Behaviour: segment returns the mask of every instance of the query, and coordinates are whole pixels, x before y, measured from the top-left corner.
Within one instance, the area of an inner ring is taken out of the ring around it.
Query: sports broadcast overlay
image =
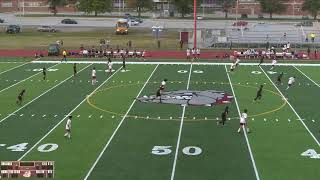
[[[52,161],[1,161],[1,165],[0,168],[1,172],[0,179],[23,178],[53,178],[54,176],[54,162]]]

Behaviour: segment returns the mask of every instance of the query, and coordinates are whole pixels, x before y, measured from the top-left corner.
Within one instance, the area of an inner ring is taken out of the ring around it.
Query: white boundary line
[[[182,131],[184,120],[185,113],[186,107],[188,105],[184,105],[183,108],[182,112],[181,119],[180,127],[178,136],[176,148],[174,160],[172,170],[171,176],[171,180],[174,180],[176,167],[178,156],[178,155],[180,144],[181,137]],[[187,85],[187,91],[189,88],[190,82],[192,71],[193,64],[191,62],[189,73]]]
[[[303,125],[315,141],[319,147],[320,145],[320,143],[319,142],[313,134],[306,125],[303,121],[299,114],[296,111],[286,98],[283,94],[279,89],[270,78],[264,70],[264,69],[260,67],[261,69],[273,85],[281,95],[282,97],[290,107],[298,118]]]
[[[126,62],[126,64],[135,64],[154,65],[190,65],[190,62]],[[320,67],[320,64],[305,63],[301,62],[303,63],[277,63],[277,66],[311,66]],[[71,64],[75,63],[80,64],[86,64],[90,63],[95,64],[108,64],[104,61],[68,61],[63,63]],[[228,63],[202,62],[193,62],[194,65],[230,65],[233,63]],[[246,63],[244,62],[239,65],[243,66],[256,66],[260,63]],[[60,61],[32,61],[32,63],[57,63]],[[270,63],[265,63],[260,66],[268,66],[273,65]],[[119,61],[115,61],[112,63],[117,64],[121,64],[123,63]]]
[[[20,61],[11,61],[13,62],[7,61],[0,61],[0,64],[21,64],[26,63],[24,64],[29,63],[31,62],[29,61],[30,62]]]
[[[292,66],[296,69],[307,78],[317,86],[320,87],[320,85],[313,80],[308,76],[301,70],[299,69],[295,66]]]
[[[0,120],[0,124],[8,118],[15,114],[15,113],[19,111],[25,107],[41,97],[52,90],[66,81],[73,77],[73,75],[69,77],[57,84],[41,94],[24,105],[18,109],[11,113],[7,116],[4,118]],[[91,65],[89,65],[79,71],[80,72],[89,67]]]
[[[36,76],[42,73],[42,71],[39,72],[33,75],[29,76],[29,77],[17,82],[18,83],[12,84],[12,85],[0,90],[0,93],[6,90],[11,88],[12,87],[17,85],[23,82]],[[56,64],[50,67],[48,67],[48,69],[52,68],[60,64]]]
[[[159,65],[157,65],[154,69],[145,83],[136,97],[125,114],[115,130],[112,135],[109,139],[108,141],[101,152],[100,153],[96,160],[86,175],[84,179],[85,180],[87,180],[97,164],[104,153],[109,146],[110,144],[117,132],[120,128],[127,116],[129,112],[130,112],[136,101],[136,98],[138,98],[153,75],[154,73],[157,69]]]
[[[73,109],[61,120],[46,134],[36,143],[24,154],[17,160],[20,161],[28,154],[43,140],[49,135],[72,113],[81,105],[86,101],[88,97],[92,96],[95,92],[107,82],[116,74],[121,70],[121,66],[119,69],[110,76],[102,83],[95,89],[85,98]],[[90,66],[92,65],[92,64],[84,68],[85,69]],[[70,78],[74,76],[72,74],[72,76]]]
[[[256,177],[257,180],[260,180],[260,178],[256,165],[255,161],[251,148],[248,137],[247,138],[247,133],[244,127],[243,128],[243,132],[245,136],[246,141],[250,156],[251,160],[254,170]],[[225,67],[226,73],[229,81],[232,92],[234,97],[238,112],[239,117],[241,116],[241,112],[237,101],[236,95],[234,91],[230,76],[229,75],[226,65]]]
[[[2,72],[0,72],[0,75],[12,70],[13,70],[20,67],[30,63],[31,62],[27,62],[22,64],[11,68]]]

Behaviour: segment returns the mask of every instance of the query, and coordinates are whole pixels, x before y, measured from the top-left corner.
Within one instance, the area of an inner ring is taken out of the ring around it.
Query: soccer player
[[[272,61],[272,68],[271,66],[270,70],[274,69],[274,68],[277,63],[277,61],[275,57]]]
[[[260,101],[262,97],[262,95],[263,85],[260,85],[260,87],[258,91],[257,90],[257,94],[254,100],[255,103],[258,99]]]
[[[73,65],[73,72],[75,78],[77,74],[77,64],[75,62]]]
[[[156,93],[156,99],[159,99],[160,103],[162,103],[162,99],[161,96],[162,92],[161,88],[159,88]]]
[[[43,80],[46,80],[46,67],[43,67],[43,72],[42,70],[43,74]]]
[[[93,67],[92,72],[92,85],[95,85],[96,83],[96,71],[95,67]]]
[[[196,50],[198,60],[200,57],[200,49],[198,48]]]
[[[241,129],[244,128],[244,129],[247,128],[247,132],[249,133],[249,128],[247,126],[247,117],[248,119],[247,111],[248,113],[247,109],[244,109],[244,111],[241,115],[240,120],[240,126],[238,130],[238,133],[240,133]]]
[[[161,83],[159,90],[160,88],[160,93],[162,94],[164,92],[167,80],[168,79],[164,79]]]
[[[192,55],[193,59],[192,57],[193,61],[196,57],[196,51],[194,47],[191,51],[192,53]]]
[[[263,64],[264,60],[264,56],[261,56],[260,61],[258,65],[259,66],[261,66]]]
[[[278,75],[277,79],[276,84],[279,85],[282,83],[282,78],[284,73],[282,72]]]
[[[17,100],[16,104],[17,103],[19,105],[21,105],[23,100],[23,97],[26,91],[24,88],[19,94]]]
[[[236,66],[235,62],[234,64],[233,62],[230,67],[230,71],[228,72],[233,72],[235,70]]]
[[[291,77],[290,77],[288,81],[288,86],[286,90],[288,90],[295,82],[295,76]]]
[[[60,61],[64,61],[62,60],[67,61],[66,57],[67,55],[67,54],[66,50],[63,50],[63,54],[62,52],[63,56],[63,59]]]
[[[112,73],[112,64],[111,60],[109,61],[108,62],[108,71],[111,76]]]
[[[189,47],[186,51],[187,59],[188,61],[190,58],[190,51]]]
[[[64,137],[69,138],[67,139],[71,139],[71,122],[72,116],[70,115],[69,114],[68,118],[65,128],[66,130],[66,134],[65,132]]]
[[[126,71],[126,61],[125,56],[122,56],[122,71]]]
[[[237,58],[235,64],[235,66],[238,66],[240,62],[240,60],[241,59]]]
[[[229,108],[227,105],[224,111],[221,115],[221,121],[218,121],[217,124],[218,126],[220,124],[225,125],[226,119],[227,121],[227,116],[229,112]]]

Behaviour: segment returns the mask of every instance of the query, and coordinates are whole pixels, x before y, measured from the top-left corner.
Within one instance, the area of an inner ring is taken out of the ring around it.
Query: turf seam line
[[[317,86],[320,87],[320,85],[317,83],[312,79],[308,76],[301,70],[295,66],[292,66],[297,70],[303,75]]]
[[[260,67],[261,69],[273,85],[281,95],[290,107],[294,113],[295,113],[299,120],[303,125],[309,133],[313,139],[314,139],[318,146],[320,146],[320,144],[316,137],[313,134],[307,126],[303,121],[299,114],[296,111],[286,98],[283,94],[270,78],[267,74],[262,67]]]
[[[181,121],[179,131],[177,142],[175,153],[175,154],[172,170],[171,176],[171,180],[174,180],[176,167],[179,151],[180,144],[182,131],[183,127],[184,118],[185,114],[186,106],[188,105],[184,105],[183,108],[181,117]],[[189,73],[187,86],[187,90],[189,90],[190,82],[192,71],[193,64],[191,62]]]
[[[0,124],[1,123],[6,120],[6,119],[10,117],[17,112],[18,112],[22,109],[38,99],[44,95],[60,85],[68,80],[73,77],[73,75],[67,78],[63,81],[62,81],[49,89],[38,96],[27,103],[23,105],[23,106],[16,110],[12,113],[11,113],[7,116],[4,118],[0,120]],[[90,66],[89,64],[88,66],[87,66],[79,71],[80,72]]]
[[[243,133],[245,136],[246,141],[250,156],[251,161],[253,166],[256,177],[257,180],[260,180],[260,178],[257,168],[253,154],[253,152],[252,152],[249,140],[247,136],[247,133],[244,126],[243,128]],[[231,80],[231,79],[228,72],[226,65],[225,67],[226,73],[228,78],[231,89],[235,100],[236,105],[238,112],[239,118],[241,117],[241,113],[238,103]]]
[[[135,64],[154,65],[190,65],[190,62],[126,62],[126,64]],[[320,64],[300,63],[277,63],[277,66],[312,66],[319,67],[320,65]],[[64,62],[62,63],[71,64],[75,64],[73,63],[82,64],[86,64],[90,63],[95,64],[108,64],[104,61],[67,61],[69,62]],[[222,66],[226,65],[230,65],[233,63],[216,63],[210,62],[212,63],[204,62],[193,62],[194,65],[222,65]],[[242,62],[244,63],[240,63],[241,66],[258,66],[259,63],[248,63]],[[32,63],[56,63],[59,61],[32,61]],[[265,63],[261,65],[259,66],[270,66],[273,64],[271,63]],[[122,64],[122,62],[118,61],[114,61],[113,64]]]
[[[64,115],[64,118],[58,122],[55,126],[36,143],[24,154],[17,160],[20,161],[28,154],[43,140],[49,135],[70,115],[76,110],[86,101],[88,97],[92,95],[110,79],[122,68],[120,67],[117,71],[110,76],[102,83],[95,89],[86,97],[73,109],[68,113],[69,114]],[[91,63],[89,66],[87,66],[83,69],[81,71],[92,65]],[[73,75],[69,77],[72,78],[73,76]]]
[[[42,73],[42,71],[39,72],[33,75],[29,76],[29,77],[17,82],[17,83],[11,85],[5,88],[0,90],[0,93],[8,89],[10,89],[10,88],[15,86],[23,82],[36,76]],[[49,67],[48,69],[52,68],[58,65],[59,64],[55,64],[55,65]]]
[[[16,69],[29,63],[31,62],[27,62],[22,64],[11,68],[2,72],[0,72],[0,75],[10,71]]]
[[[148,83],[149,81],[152,77],[154,73],[157,69],[159,65],[157,65],[152,72],[147,80],[144,84],[143,86],[136,97],[133,101],[126,113],[123,117],[122,119],[113,133],[106,144],[102,150],[94,163],[91,167],[88,172],[84,178],[84,180],[87,180],[97,164],[104,153],[109,146],[109,145],[113,139],[117,132],[120,128],[126,118],[126,117],[129,113],[134,105],[137,99],[140,95]]]

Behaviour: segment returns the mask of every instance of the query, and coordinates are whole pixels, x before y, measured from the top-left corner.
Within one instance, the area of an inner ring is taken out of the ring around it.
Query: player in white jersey
[[[288,90],[295,82],[295,76],[291,77],[290,77],[288,81],[288,86],[286,90]]]
[[[200,49],[198,48],[196,50],[198,60],[200,57]]]
[[[72,115],[68,116],[68,118],[67,122],[65,126],[66,132],[64,136],[65,137],[69,138],[70,140],[71,136],[71,122],[72,116],[70,116]]]
[[[168,79],[164,79],[161,83],[160,88],[160,93],[162,94],[164,92],[167,80]]]
[[[196,51],[194,47],[191,51],[192,52],[193,60],[196,56]]]
[[[189,47],[186,51],[187,59],[188,61],[190,58],[190,51]]]
[[[247,126],[247,119],[248,117],[247,112],[248,112],[246,108],[242,114],[241,113],[240,122],[240,126],[238,130],[238,133],[240,133],[241,129],[244,128],[244,129],[247,128],[247,132],[249,133],[249,128]]]
[[[241,59],[237,58],[235,64],[235,66],[238,66],[240,62],[240,60]]]
[[[92,72],[92,85],[95,85],[96,83],[96,71],[95,67],[93,67]]]
[[[112,73],[112,65],[113,65],[111,61],[109,61],[108,64],[108,71],[111,76]]]
[[[274,58],[272,61],[272,68],[271,66],[270,70],[274,69],[275,65],[277,64],[277,60]]]
[[[230,71],[228,72],[233,72],[234,71],[236,67],[236,63],[232,63],[230,67]]]

